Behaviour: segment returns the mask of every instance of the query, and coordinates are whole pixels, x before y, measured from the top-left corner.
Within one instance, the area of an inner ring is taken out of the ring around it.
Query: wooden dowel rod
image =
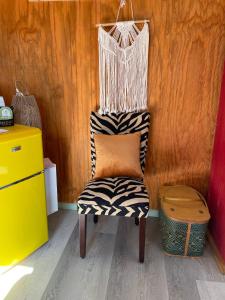
[[[106,27],[107,27],[115,25],[117,23],[113,22],[115,23],[110,23],[100,24],[96,24],[96,27],[101,27],[99,26]],[[147,20],[138,20],[136,21],[133,22],[137,24],[142,23],[148,23],[151,21]],[[128,21],[123,21],[126,22],[130,22]],[[122,20],[121,22],[123,22]]]

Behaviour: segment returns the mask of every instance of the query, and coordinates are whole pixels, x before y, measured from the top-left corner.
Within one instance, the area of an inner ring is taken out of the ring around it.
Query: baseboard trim
[[[213,251],[216,262],[219,269],[222,274],[225,275],[225,262],[219,251],[211,234],[210,233],[209,231],[207,235],[208,236],[208,240],[210,244]]]
[[[60,209],[73,210],[77,210],[77,204],[75,203],[67,203],[59,202],[59,207]],[[154,217],[158,218],[159,216],[159,211],[155,209],[150,209],[148,213],[148,217]]]
[[[150,211],[149,209],[148,216],[149,217],[154,217],[158,218],[159,216],[159,211],[155,209],[151,209]]]
[[[59,202],[59,207],[60,209],[71,210],[77,210],[77,204],[73,203],[69,203]]]

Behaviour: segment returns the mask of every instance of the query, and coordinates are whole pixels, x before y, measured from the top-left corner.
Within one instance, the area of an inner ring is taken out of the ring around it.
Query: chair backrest
[[[146,154],[148,143],[148,136],[150,121],[150,114],[147,112],[137,112],[139,113],[134,112],[128,113],[112,114],[102,115],[96,112],[92,112],[90,117],[91,133],[91,152],[92,174],[93,177],[95,173],[96,157],[94,138],[94,134],[107,134],[111,135],[116,134],[127,134],[137,132],[141,132],[140,161],[141,167],[144,174]]]

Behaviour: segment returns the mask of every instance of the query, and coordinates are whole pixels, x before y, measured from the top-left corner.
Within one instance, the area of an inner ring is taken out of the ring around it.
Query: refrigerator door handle
[[[27,177],[21,179],[9,184],[4,186],[0,186],[0,190],[2,190],[9,187],[17,184],[30,179],[43,173],[44,173],[44,170],[41,171]]]
[[[12,152],[16,152],[21,150],[23,148],[20,146],[14,146],[16,147],[12,147],[11,150]]]

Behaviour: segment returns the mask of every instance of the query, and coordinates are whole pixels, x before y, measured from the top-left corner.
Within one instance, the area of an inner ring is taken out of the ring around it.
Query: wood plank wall
[[[50,157],[58,165],[59,199],[64,202],[74,202],[90,177],[89,116],[91,110],[96,110],[98,103],[98,60],[96,23],[115,20],[118,1],[102,0],[89,1],[49,2],[30,3],[26,0],[0,0],[0,92],[10,104],[14,89],[14,79],[23,80],[37,99],[41,112],[43,124],[45,155]],[[151,0],[135,0],[134,4],[135,18],[150,18],[151,38],[149,56],[149,82],[148,101],[152,119],[146,176],[145,180],[151,192],[153,207],[157,207],[157,190],[160,184],[187,183],[206,194],[207,189],[213,140],[225,51],[225,0]],[[122,19],[129,18],[130,11],[128,8],[120,14]]]

